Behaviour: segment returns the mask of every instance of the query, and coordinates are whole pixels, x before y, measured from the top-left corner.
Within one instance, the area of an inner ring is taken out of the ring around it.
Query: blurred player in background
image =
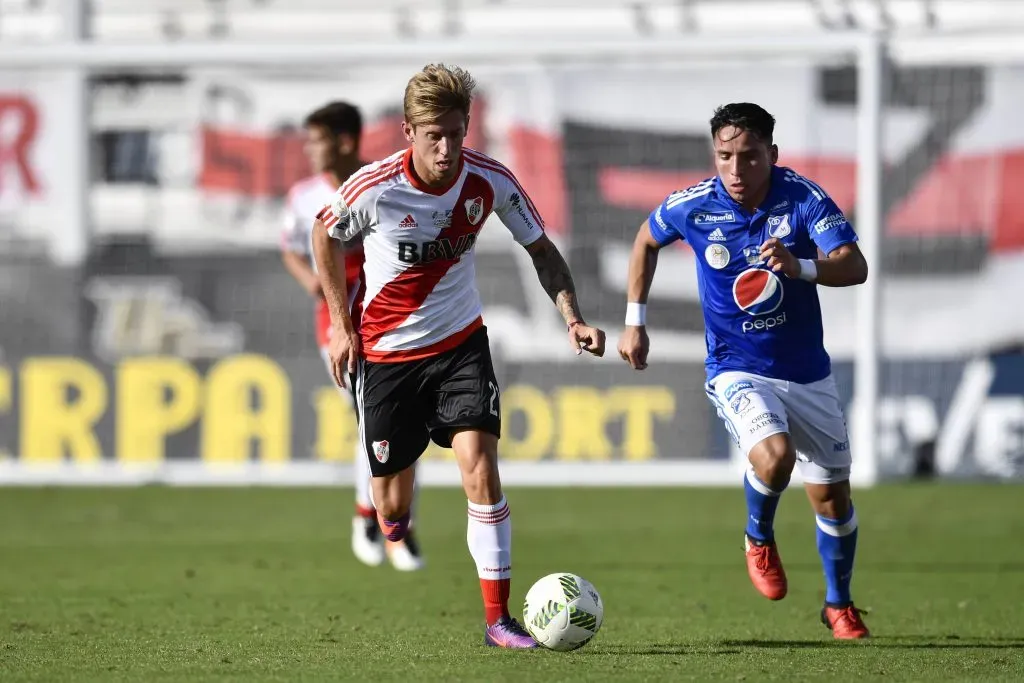
[[[329,345],[335,380],[342,385],[349,373],[356,372],[356,395],[364,448],[373,474],[372,487],[382,528],[390,539],[401,539],[407,533],[416,462],[430,440],[455,452],[468,502],[467,543],[477,568],[485,609],[485,644],[505,648],[536,648],[535,642],[508,611],[511,558],[511,516],[501,486],[496,457],[501,426],[499,389],[493,369],[474,268],[474,245],[479,231],[493,211],[531,256],[541,283],[566,321],[568,341],[575,351],[603,355],[604,333],[585,324],[578,308],[574,284],[564,259],[546,235],[534,205],[510,171],[495,160],[462,145],[468,129],[474,82],[465,70],[430,64],[410,80],[405,91],[403,132],[411,146],[352,175],[321,214],[314,229],[313,244],[334,330]],[[344,243],[362,234],[365,253],[363,290],[350,319],[343,258]]]
[[[756,589],[772,601],[786,596],[788,585],[774,537],[773,521],[778,501],[797,465],[816,516],[818,546],[827,586],[821,620],[840,639],[864,638],[870,635],[849,594],[859,527],[850,494],[851,455],[847,429],[823,340],[822,320],[816,286],[843,287],[864,283],[868,267],[856,243],[857,237],[839,208],[820,186],[777,163],[778,150],[773,141],[774,117],[756,104],[736,103],[720,107],[710,121],[717,176],[670,195],[639,228],[629,264],[626,324],[618,348],[621,357],[638,371],[647,367],[649,344],[646,328],[646,305],[660,249],[679,239],[689,243],[696,255],[698,284],[707,332],[706,393],[751,465],[743,478],[748,510],[745,539],[748,572]]]
[[[312,258],[311,231],[316,215],[323,206],[330,201],[339,186],[365,163],[359,159],[362,118],[359,109],[345,102],[332,102],[310,113],[304,122],[305,138],[304,148],[314,175],[296,183],[287,194],[285,219],[281,243],[282,259],[288,271],[316,302],[315,319],[317,345],[330,369],[327,348],[330,332],[330,315]],[[408,571],[419,569],[424,565],[415,539],[409,534],[399,543],[389,544],[386,552],[376,519],[376,514],[369,491],[370,471],[358,442],[354,461],[356,492],[356,514],[352,523],[352,549],[358,559],[368,565],[377,566],[383,562],[386,555],[397,569]],[[363,255],[360,240],[357,235],[346,246],[345,274],[347,291],[354,294],[359,288]]]

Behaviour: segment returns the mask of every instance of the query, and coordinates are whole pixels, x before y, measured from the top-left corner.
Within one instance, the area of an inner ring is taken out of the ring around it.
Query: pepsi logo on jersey
[[[768,270],[760,268],[751,268],[741,273],[733,282],[733,293],[734,301],[740,309],[752,316],[761,316],[773,313],[781,306],[784,293],[783,284],[776,274]],[[744,321],[742,327],[744,333],[770,329],[786,323],[786,314],[783,312],[773,317]]]

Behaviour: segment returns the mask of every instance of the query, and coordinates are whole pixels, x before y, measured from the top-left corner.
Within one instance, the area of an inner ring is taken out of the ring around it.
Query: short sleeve
[[[668,204],[672,196],[670,196],[649,215],[648,222],[650,232],[655,241],[661,246],[665,246],[679,239],[684,239],[682,230],[676,226],[673,214],[668,206]]]
[[[343,185],[335,194],[331,202],[317,214],[317,218],[323,222],[331,237],[346,242],[360,235],[369,223],[365,209],[359,200],[368,193],[364,193],[350,206],[345,202],[344,195],[347,185]]]
[[[495,192],[494,203],[494,211],[511,233],[516,242],[523,246],[533,243],[545,233],[542,219],[533,202],[510,172],[502,167],[502,171],[495,171],[491,173],[492,184]]]
[[[823,192],[819,195],[811,198],[809,203],[805,205],[805,218],[808,234],[820,250],[826,255],[842,245],[856,242],[858,238],[854,230],[843,213],[831,198]]]

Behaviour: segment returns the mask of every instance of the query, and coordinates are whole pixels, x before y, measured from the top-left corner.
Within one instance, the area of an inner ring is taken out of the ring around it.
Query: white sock
[[[467,540],[470,553],[476,564],[479,578],[490,580],[509,579],[511,574],[511,529],[510,512],[504,495],[499,502],[493,505],[485,505],[468,502],[468,517]]]
[[[366,455],[363,450],[361,443],[357,440],[354,456],[354,472],[356,499],[356,504],[360,507],[366,509],[375,509],[371,493],[371,476],[369,463]]]

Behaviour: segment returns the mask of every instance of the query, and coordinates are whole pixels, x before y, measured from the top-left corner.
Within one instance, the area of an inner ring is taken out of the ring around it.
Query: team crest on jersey
[[[468,220],[471,225],[475,226],[481,219],[483,215],[483,197],[477,197],[472,199],[466,200],[465,205]]]
[[[784,214],[780,216],[769,216],[767,222],[769,229],[769,236],[781,239],[791,234],[792,230],[789,221],[789,214]]]
[[[727,266],[730,260],[731,256],[726,247],[720,244],[712,243],[705,249],[705,258],[710,267],[716,269],[721,269]]]
[[[390,455],[389,448],[389,443],[386,439],[381,441],[376,441],[372,442],[373,451],[376,458],[380,463],[386,463],[388,460]]]

